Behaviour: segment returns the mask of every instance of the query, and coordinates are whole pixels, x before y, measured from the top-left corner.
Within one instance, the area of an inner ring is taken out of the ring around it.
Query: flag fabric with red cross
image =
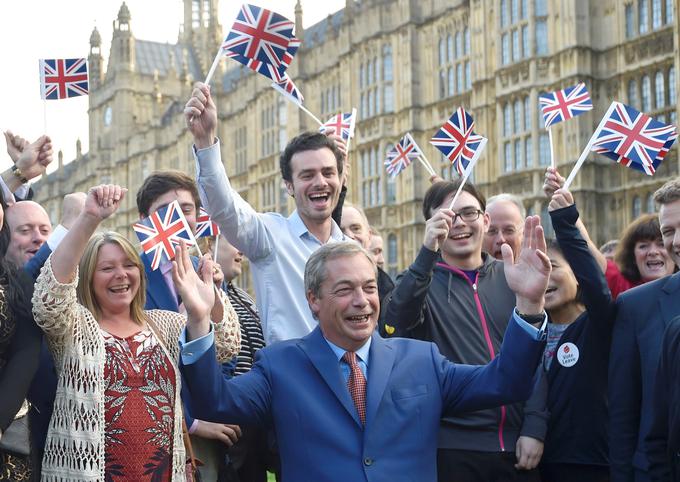
[[[591,139],[591,150],[604,155],[619,163],[643,172],[649,175],[653,175],[677,137],[677,131],[675,125],[666,125],[631,107],[615,101],[611,105]]]
[[[384,163],[387,173],[393,176],[396,176],[413,162],[422,156],[422,152],[411,135],[408,132],[387,154],[387,158]]]
[[[539,95],[539,102],[542,112],[546,129],[553,124],[564,121],[593,109],[592,101],[584,83],[581,82],[576,85],[554,92]]]
[[[285,69],[277,68],[270,64],[256,59],[250,59],[228,51],[225,56],[238,62],[252,70],[268,78],[277,83],[283,82],[286,76]]]
[[[288,48],[290,42],[294,39],[293,34],[294,23],[283,16],[264,8],[247,4],[243,4],[231,29],[223,42],[222,49],[227,52],[231,52],[239,58],[256,60],[267,63],[276,68],[281,67],[285,63],[290,63]],[[299,46],[299,40],[295,49]]]
[[[355,109],[350,113],[340,113],[333,116],[324,123],[318,130],[323,133],[328,128],[334,128],[336,134],[340,134],[343,140],[347,141],[354,136],[356,113]]]
[[[293,81],[289,78],[287,74],[284,74],[284,79],[280,82],[276,82],[272,83],[272,87],[291,101],[296,104],[300,105],[304,102],[304,98],[302,94]]]
[[[133,229],[140,241],[143,252],[152,258],[151,267],[154,270],[158,268],[162,261],[169,261],[175,257],[175,248],[182,239],[189,247],[196,244],[195,239],[181,209],[178,201],[174,201],[166,206],[161,208],[147,217],[133,224]]]
[[[76,58],[72,59],[39,59],[40,71],[41,98],[47,100],[54,100],[80,96],[88,94],[88,75],[87,62],[85,58]]]
[[[479,150],[480,154],[485,144],[483,141],[484,137],[473,132],[474,122],[472,116],[465,111],[463,107],[459,107],[443,126],[438,130],[434,137],[430,140],[431,144],[444,154],[455,167],[456,171],[462,176]]]
[[[221,232],[218,225],[213,221],[205,209],[201,207],[197,218],[195,238],[196,237],[218,236]]]

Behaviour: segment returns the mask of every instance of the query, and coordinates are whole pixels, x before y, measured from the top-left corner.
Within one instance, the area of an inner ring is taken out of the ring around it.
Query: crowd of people
[[[197,83],[184,109],[196,165],[196,179],[175,170],[153,172],[134,195],[141,219],[176,201],[193,232],[202,207],[220,228],[219,238],[202,238],[199,252],[180,242],[174,259],[153,270],[151,260],[122,234],[99,229],[130,194],[123,185],[100,185],[64,196],[60,221],[54,229],[44,208],[31,199],[30,181],[44,172],[52,159],[52,141],[44,135],[32,143],[10,132],[4,133],[12,165],[0,178],[0,480],[87,481],[185,481],[266,482],[270,471],[281,481],[433,481],[448,482],[533,481],[631,482],[680,480],[680,273],[680,179],[669,181],[654,194],[660,212],[635,219],[618,239],[596,247],[558,170],[547,168],[543,187],[555,236],[547,240],[538,216],[527,216],[520,197],[499,192],[488,199],[470,182],[452,202],[461,182],[433,177],[421,205],[425,226],[421,247],[407,269],[393,280],[384,269],[383,240],[360,206],[347,201],[348,152],[343,138],[332,130],[302,133],[290,141],[280,156],[281,176],[296,208],[290,216],[258,212],[231,187],[220,146],[217,111],[208,86]],[[253,296],[234,284],[246,258],[251,266]]]

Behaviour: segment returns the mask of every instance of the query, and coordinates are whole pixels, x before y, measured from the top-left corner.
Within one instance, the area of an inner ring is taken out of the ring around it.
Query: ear
[[[296,196],[295,195],[294,192],[294,188],[292,182],[285,180],[284,181],[288,194],[292,197]]]
[[[490,217],[488,213],[486,211],[483,215],[483,233],[489,232],[488,231],[490,224]]]
[[[310,310],[311,310],[314,317],[315,318],[317,318],[317,316],[320,310],[320,298],[314,295],[311,291],[307,291],[306,296]]]

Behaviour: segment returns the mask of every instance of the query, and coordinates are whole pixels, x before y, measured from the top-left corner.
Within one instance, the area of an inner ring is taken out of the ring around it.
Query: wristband
[[[545,313],[531,315],[520,313],[515,307],[515,313],[522,319],[528,323],[533,325],[538,323],[542,323],[545,319]]]
[[[24,184],[28,183],[28,179],[25,178],[22,172],[16,165],[12,165],[11,170],[12,170],[12,174],[23,184]]]

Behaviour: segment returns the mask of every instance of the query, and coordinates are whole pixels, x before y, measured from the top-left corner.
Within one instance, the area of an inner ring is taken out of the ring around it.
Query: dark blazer
[[[610,462],[613,482],[634,481],[634,471],[644,474],[648,471],[649,463],[643,444],[652,424],[653,400],[653,391],[662,343],[663,334],[671,320],[680,313],[680,272],[645,284],[622,293],[616,300],[617,313],[613,334],[609,371],[610,447]]]
[[[664,336],[661,355],[655,383],[652,426],[645,440],[645,447],[649,462],[649,474],[652,481],[667,482],[680,480],[680,317],[676,317],[671,322]]]
[[[525,400],[531,392],[534,373],[545,343],[535,340],[514,321],[510,321],[501,354],[486,366],[457,365],[446,360],[432,343],[399,338],[384,339],[374,332],[371,342],[367,376],[366,427],[362,427],[336,357],[318,327],[305,338],[280,342],[259,350],[253,370],[230,380],[224,379],[215,358],[214,345],[193,364],[182,367],[193,398],[192,404],[197,416],[208,420],[246,425],[274,426],[282,461],[282,481],[361,482],[436,481],[436,460],[437,438],[441,416],[446,412],[460,412]]]

